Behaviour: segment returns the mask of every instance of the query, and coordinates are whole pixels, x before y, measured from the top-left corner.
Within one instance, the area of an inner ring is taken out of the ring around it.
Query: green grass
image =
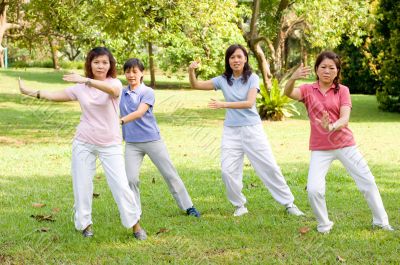
[[[80,111],[78,103],[54,104],[19,96],[16,77],[21,76],[28,85],[42,89],[60,89],[69,86],[60,79],[62,73],[49,70],[0,70],[0,264],[249,264],[335,264],[338,255],[349,264],[397,264],[400,232],[391,233],[371,230],[371,214],[362,196],[341,165],[335,161],[327,176],[327,203],[331,218],[336,225],[329,235],[320,235],[315,231],[316,223],[309,205],[305,189],[309,156],[308,146],[309,126],[304,108],[300,105],[302,116],[282,122],[263,122],[264,127],[279,164],[296,199],[296,204],[308,215],[303,218],[288,216],[280,205],[274,201],[246,160],[244,170],[244,192],[248,200],[249,214],[240,218],[233,218],[233,208],[227,200],[220,174],[219,147],[225,111],[215,111],[205,108],[210,98],[222,99],[221,93],[183,90],[157,90],[155,111],[159,126],[172,158],[196,206],[202,213],[202,219],[188,218],[176,205],[158,171],[146,157],[141,172],[141,192],[143,208],[142,225],[148,231],[149,239],[141,243],[131,238],[131,233],[120,224],[118,211],[107,185],[102,169],[99,166],[94,180],[96,192],[101,195],[93,201],[94,239],[84,239],[74,228],[72,217],[73,197],[70,170],[71,143],[75,128],[79,121]],[[379,112],[374,96],[353,95],[353,111],[350,125],[360,149],[365,155],[374,174],[392,225],[400,229],[399,203],[400,199],[399,147],[400,114]],[[39,222],[29,216],[50,214],[55,218],[55,222]],[[304,226],[312,228],[308,234],[301,235],[297,229]],[[46,203],[44,208],[33,208],[31,203]],[[49,228],[49,232],[36,232],[43,227]],[[157,233],[164,228],[167,232]]]

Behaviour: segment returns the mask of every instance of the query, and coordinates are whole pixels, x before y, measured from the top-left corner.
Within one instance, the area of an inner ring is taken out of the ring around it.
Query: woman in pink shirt
[[[116,62],[110,51],[104,47],[96,47],[88,53],[85,64],[85,77],[74,73],[64,75],[63,80],[76,84],[61,91],[49,91],[29,89],[24,86],[20,79],[19,86],[21,93],[30,96],[57,102],[79,101],[82,112],[80,122],[77,128],[72,147],[72,170],[74,198],[74,207],[75,213],[74,217],[76,229],[82,231],[83,237],[93,237],[92,216],[93,179],[96,169],[96,157],[100,159],[110,188],[119,210],[122,223],[125,227],[133,229],[134,237],[140,240],[146,239],[146,232],[140,227],[139,222],[141,213],[133,193],[130,189],[125,171],[119,122],[119,116],[117,110],[122,87],[121,83],[116,77]]]
[[[308,175],[307,191],[310,203],[318,223],[317,230],[322,233],[329,233],[333,226],[333,222],[329,219],[325,199],[325,178],[330,165],[336,158],[340,161],[355,181],[359,189],[363,194],[373,214],[373,226],[385,230],[392,231],[382,200],[373,176],[366,162],[357,148],[351,131],[347,126],[350,116],[352,104],[348,87],[339,83],[341,64],[339,57],[333,52],[328,51],[320,53],[317,58],[314,68],[317,78],[315,83],[302,85],[298,88],[294,88],[296,80],[307,77],[310,73],[310,68],[302,65],[296,70],[286,84],[284,94],[293,99],[303,102],[307,109],[311,127],[310,142],[311,157]]]

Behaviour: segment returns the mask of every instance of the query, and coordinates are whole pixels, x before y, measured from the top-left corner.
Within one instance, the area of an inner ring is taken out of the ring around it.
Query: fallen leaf
[[[310,228],[305,226],[306,227],[301,227],[299,230],[299,232],[303,235],[309,232],[310,230]]]
[[[45,206],[46,206],[46,204],[40,203],[34,203],[31,205],[35,208],[41,208]]]
[[[165,228],[160,228],[158,232],[156,232],[156,235],[158,235],[162,233],[166,233],[169,232],[169,229]]]
[[[48,227],[42,227],[36,230],[38,232],[47,232],[51,229]]]
[[[345,263],[345,259],[340,256],[338,256],[337,255],[336,260],[343,263],[344,261]]]
[[[59,212],[60,212],[60,208],[53,208],[52,211],[56,213]]]
[[[49,221],[53,222],[56,220],[51,216],[53,215],[32,215],[29,217],[31,217],[37,220],[38,221]]]
[[[100,193],[93,193],[93,197],[96,198],[100,196]]]

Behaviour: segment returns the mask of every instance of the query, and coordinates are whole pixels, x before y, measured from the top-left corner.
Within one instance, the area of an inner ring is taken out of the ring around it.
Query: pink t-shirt
[[[309,145],[309,150],[332,150],[355,145],[355,143],[352,132],[347,126],[333,132],[326,131],[316,120],[322,118],[323,111],[325,110],[329,113],[329,117],[332,123],[340,118],[340,106],[347,106],[352,107],[350,95],[348,87],[340,85],[339,91],[335,94],[334,91],[334,85],[324,94],[320,91],[318,82],[311,84],[305,84],[300,86],[301,96],[301,101],[305,104],[310,121],[311,131]]]
[[[123,143],[120,130],[118,108],[120,98],[115,98],[108,94],[100,90],[93,87],[89,87],[84,84],[76,84],[76,85],[66,88],[65,91],[71,100],[75,100],[79,101],[82,112],[79,125],[77,127],[75,138],[76,139],[83,142],[101,146],[106,146]],[[111,78],[108,78],[104,81],[118,85],[122,89],[122,84],[120,80]]]

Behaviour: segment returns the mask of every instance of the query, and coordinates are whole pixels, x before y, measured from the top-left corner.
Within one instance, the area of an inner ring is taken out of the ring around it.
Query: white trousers
[[[99,157],[107,179],[107,181],[115,201],[118,207],[122,224],[129,229],[139,221],[141,213],[136,201],[133,193],[129,187],[125,171],[122,148],[121,144],[104,147],[86,143],[74,139],[72,151],[72,169],[74,197],[75,201],[74,206],[75,214],[74,218],[75,222],[75,226],[77,230],[82,230],[92,223],[92,216],[93,180],[96,170],[96,158]]]
[[[173,196],[178,205],[182,210],[186,210],[194,205],[193,204],[184,184],[172,163],[163,140],[154,141],[141,143],[126,143],[125,148],[125,161],[126,171],[130,187],[134,194],[140,208],[141,207],[139,186],[140,182],[139,177],[140,169],[144,156],[147,154],[153,163],[158,169],[168,186],[170,192]]]
[[[277,202],[287,207],[293,205],[294,198],[283,176],[279,167],[276,162],[271,150],[269,143],[263,129],[262,124],[257,124],[259,125],[234,127],[224,126],[221,149],[221,156],[222,178],[227,190],[227,197],[232,204],[237,207],[242,206],[246,203],[246,199],[242,192],[243,184],[243,162],[245,153],[258,175]]]
[[[371,209],[373,217],[373,224],[380,226],[389,224],[388,217],[386,212],[379,192],[373,176],[366,162],[361,154],[355,146],[352,146],[333,150],[321,151],[312,151],[307,185],[308,197],[313,211],[316,216],[318,224],[317,231],[324,231],[330,228],[332,224],[328,217],[328,213],[325,200],[325,178],[328,170],[333,160],[338,159],[344,166],[356,183],[357,186],[364,196],[370,209]]]

